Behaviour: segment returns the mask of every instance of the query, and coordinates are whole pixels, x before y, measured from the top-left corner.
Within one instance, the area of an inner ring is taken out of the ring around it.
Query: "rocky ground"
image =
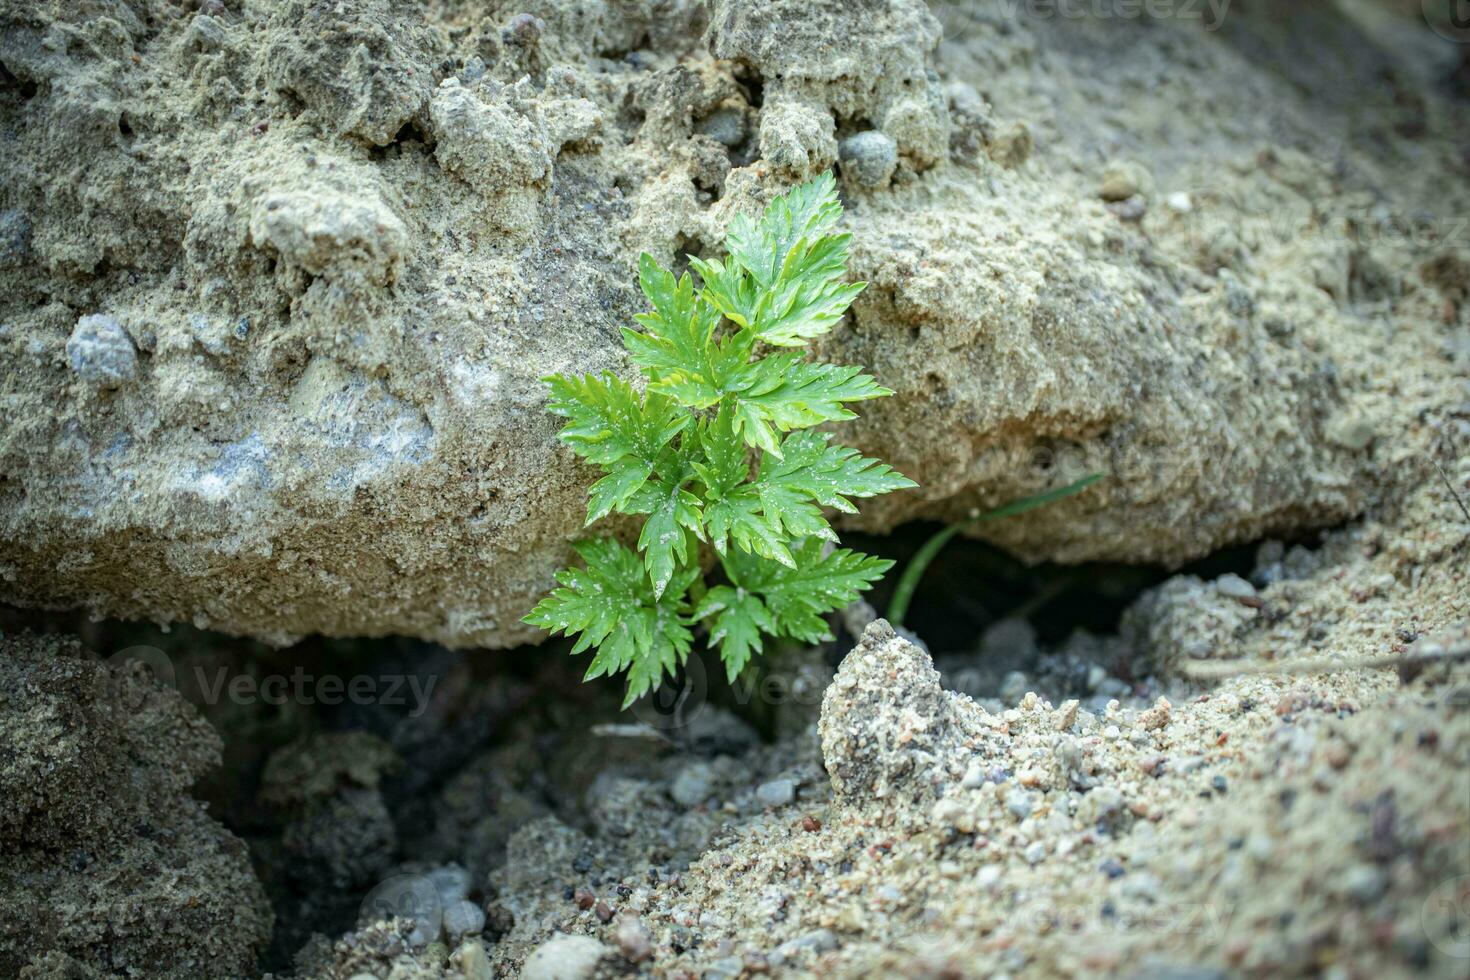
[[[1021,620],[999,620],[970,650],[931,655],[875,620],[851,650],[784,651],[751,689],[723,692],[693,684],[678,711],[615,711],[617,691],[575,686],[575,671],[544,660],[527,673],[433,649],[308,649],[277,661],[201,633],[166,638],[152,659],[177,691],[160,690],[53,640],[6,639],[0,711],[7,807],[1,965],[24,976],[241,975],[253,961],[279,976],[358,978],[830,975],[981,976],[1462,975],[1470,858],[1470,645],[1466,522],[1442,483],[1426,480],[1398,505],[1307,546],[1261,545],[1254,568],[1208,580],[1180,575],[1142,593],[1107,636],[1080,632],[1050,648]],[[313,675],[389,676],[411,657],[430,696],[332,707],[205,694],[215,671],[257,679],[304,664]],[[201,716],[225,734],[229,770],[200,788],[227,831],[182,793],[219,757],[219,742]],[[141,896],[133,875],[166,867]],[[993,681],[997,649],[1016,670]]]
[[[1029,4],[708,0],[482,3],[367,0],[41,0],[0,5],[0,389],[0,921],[0,974],[25,976],[538,977],[1463,975],[1470,956],[1470,312],[1470,95],[1464,50],[1428,28],[1417,3],[1235,0],[1221,21],[1045,17]],[[693,668],[683,701],[620,714],[607,686],[582,686],[561,648],[490,653],[534,638],[517,623],[577,534],[587,474],[555,447],[537,376],[553,370],[625,369],[614,332],[636,310],[633,259],[711,253],[730,214],[835,164],[866,292],[821,353],[866,366],[898,393],[844,432],[923,484],[867,511],[850,529],[879,535],[914,518],[950,519],[1099,470],[1108,477],[1085,494],[983,531],[1023,561],[1148,563],[1148,588],[1114,565],[1083,564],[1070,587],[963,631],[969,596],[991,587],[956,544],[919,598],[908,639],[855,608],[837,644],[776,653],[735,690]],[[1167,574],[1234,544],[1251,546],[1230,572]],[[1083,591],[1107,614],[1077,631]]]

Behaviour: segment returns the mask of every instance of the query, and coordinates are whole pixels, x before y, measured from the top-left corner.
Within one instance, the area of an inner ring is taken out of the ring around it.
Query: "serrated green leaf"
[[[735,323],[750,330],[758,339],[775,346],[797,346],[830,330],[866,284],[843,282],[852,236],[832,233],[842,210],[830,172],[773,200],[757,223],[742,214],[734,218],[727,238],[730,262],[707,261],[694,265],[703,282],[702,296]]]
[[[693,466],[706,486],[711,497],[718,497],[746,481],[750,474],[750,464],[745,445],[734,428],[733,408],[727,404],[721,406],[715,415],[701,424],[698,431],[703,462],[694,461]]]
[[[733,397],[735,427],[748,444],[778,457],[783,453],[776,433],[811,427],[822,423],[849,420],[856,417],[844,404],[891,395],[892,391],[879,385],[858,367],[803,362],[798,354],[776,354],[750,364],[739,380]]]
[[[817,281],[807,278],[784,284],[779,292],[769,294],[771,299],[758,309],[753,331],[763,341],[774,346],[785,347],[799,346],[809,340],[827,333],[839,321],[853,301],[867,287],[865,282],[848,283]]]
[[[628,513],[647,514],[638,543],[656,597],[661,596],[679,566],[689,563],[694,550],[690,545],[688,532],[703,541],[702,506],[700,499],[681,485],[658,480],[647,482],[631,499],[627,505]]]
[[[747,484],[707,505],[704,512],[710,540],[719,554],[724,555],[730,542],[740,549],[786,565],[793,565],[793,560],[789,548],[789,535],[782,530],[781,525],[768,517],[763,503],[752,485]]]
[[[620,459],[609,465],[608,473],[590,487],[586,526],[591,524],[615,510],[625,506],[630,498],[644,485],[654,469],[654,463],[645,459],[629,456]]]
[[[753,653],[763,653],[762,634],[775,634],[777,627],[774,619],[761,599],[754,594],[722,584],[709,590],[694,612],[694,620],[713,619],[709,626],[709,642],[711,646],[719,645],[721,658],[726,667],[728,679],[732,684],[748,663]]]
[[[740,263],[760,285],[769,289],[783,273],[789,255],[804,241],[814,241],[834,229],[842,211],[832,173],[828,172],[811,181],[797,187],[771,201],[758,222],[752,222],[746,215],[735,215],[728,233],[726,244],[731,257]]]
[[[523,621],[554,633],[581,634],[570,652],[577,655],[592,647],[597,648],[584,679],[627,672],[629,679],[624,707],[656,686],[665,674],[671,674],[685,660],[692,644],[686,594],[699,569],[695,566],[683,570],[673,578],[661,599],[656,599],[637,554],[612,538],[591,538],[574,544],[586,567],[568,569],[556,574],[560,586],[542,600]]]
[[[809,498],[824,507],[831,507],[845,513],[857,513],[849,497],[865,498],[918,486],[915,482],[878,460],[861,456],[854,448],[829,444],[830,435],[812,430],[791,433],[783,442],[781,458],[769,457],[763,460],[757,477],[760,487],[779,487]]]
[[[628,456],[654,463],[692,418],[673,400],[657,392],[639,393],[626,382],[610,374],[599,376],[571,377],[556,374],[542,379],[553,393],[547,411],[569,419],[557,437],[590,463],[608,466]]]
[[[703,518],[708,537],[718,553],[723,554],[729,541],[747,551],[788,564],[792,561],[787,545],[788,535],[783,533],[779,522],[773,522],[766,514],[756,486],[749,481],[750,467],[744,442],[734,431],[734,409],[729,405],[723,405],[715,417],[700,427],[700,440],[705,462],[693,464],[693,469],[705,485],[705,502]]]
[[[541,600],[523,621],[553,632],[582,633],[572,653],[579,653],[593,645],[613,647],[609,655],[616,661],[632,656],[629,651],[647,639],[638,633],[637,611],[641,606],[640,589],[647,581],[636,555],[616,541],[598,538],[578,542],[574,548],[586,564],[584,569],[570,568],[557,573],[558,588]]]
[[[793,548],[794,568],[752,555],[731,551],[723,561],[726,573],[736,587],[760,595],[774,618],[780,633],[807,642],[818,642],[830,637],[823,615],[848,605],[892,567],[893,562],[838,548],[823,556],[824,542],[809,537]]]
[[[762,294],[749,272],[736,261],[704,260],[690,256],[690,265],[700,276],[702,284],[700,297],[733,323],[742,328],[751,326],[755,319]]]
[[[656,382],[677,375],[708,384],[714,381],[710,360],[714,331],[720,318],[718,309],[697,299],[691,278],[687,273],[676,281],[672,273],[660,267],[652,257],[645,253],[640,256],[639,279],[643,291],[653,306],[653,311],[634,317],[646,329],[642,333],[625,327],[622,332],[625,344],[635,362]]]

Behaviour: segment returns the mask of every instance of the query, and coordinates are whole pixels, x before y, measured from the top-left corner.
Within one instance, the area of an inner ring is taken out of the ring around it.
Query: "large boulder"
[[[896,392],[841,434],[923,485],[866,508],[860,525],[879,530],[913,518],[954,518],[1100,470],[1110,478],[1082,497],[983,531],[1029,559],[1181,562],[1225,543],[1345,520],[1374,496],[1398,426],[1452,400],[1465,353],[1434,354],[1466,317],[1454,295],[1465,249],[1439,240],[1352,238],[1366,188],[1406,213],[1464,195],[1448,145],[1427,147],[1410,182],[1388,149],[1365,139],[1349,167],[1319,155],[1359,113],[1400,108],[1315,102],[1310,84],[1291,89],[1252,59],[1299,27],[1232,11],[1232,37],[1171,25],[1037,21],[972,3],[928,11],[916,0],[547,1],[485,8],[347,0],[186,5],[47,1],[10,7],[0,33],[0,399],[0,599],[198,625],[284,643],[304,634],[412,635],[454,644],[512,645],[536,635],[519,622],[579,535],[588,471],[557,445],[539,377],[552,371],[630,371],[616,332],[642,304],[633,280],[637,254],[713,253],[729,218],[834,162],[843,177],[857,276],[871,284],[818,353],[867,367]],[[1175,62],[1249,106],[1278,102],[1280,111],[1160,120],[1178,107],[1153,90]],[[1421,135],[1448,118],[1427,86],[1418,101]],[[1120,133],[1131,133],[1173,169],[1149,174]],[[1346,52],[1363,36],[1328,22],[1322,43]],[[1388,54],[1334,60],[1376,80]]]

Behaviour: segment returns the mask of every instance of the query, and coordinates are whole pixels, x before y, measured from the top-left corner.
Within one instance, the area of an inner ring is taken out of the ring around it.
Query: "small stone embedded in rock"
[[[963,833],[967,833],[973,830],[974,824],[966,807],[957,800],[946,798],[936,803],[931,814],[934,824],[941,827],[951,827]]]
[[[1375,425],[1367,418],[1349,413],[1342,413],[1332,418],[1328,423],[1325,431],[1328,441],[1341,448],[1356,452],[1366,450],[1376,436]]]
[[[1134,195],[1124,200],[1116,202],[1108,202],[1107,207],[1120,220],[1126,222],[1136,222],[1141,220],[1147,212],[1147,201],[1140,195]]]
[[[709,136],[728,148],[738,148],[746,139],[746,126],[744,114],[741,110],[731,107],[719,108],[698,123],[697,132]]]
[[[1034,807],[1034,800],[1030,793],[1022,791],[1011,792],[1006,802],[1006,810],[1018,820],[1023,820],[1030,815]]]
[[[612,951],[592,937],[576,935],[558,934],[538,946],[526,959],[520,975],[523,980],[587,980],[594,975],[599,962]]]
[[[757,798],[762,805],[770,807],[778,807],[787,805],[793,802],[795,797],[795,782],[789,778],[781,778],[760,785],[756,791]]]
[[[1248,581],[1233,573],[1228,573],[1215,580],[1216,589],[1221,595],[1236,599],[1253,597],[1257,595],[1257,589]]]
[[[870,187],[881,187],[889,181],[897,165],[897,144],[883,132],[872,130],[850,135],[839,142],[839,157],[845,174],[849,174],[860,184]]]
[[[1130,161],[1114,161],[1104,170],[1099,187],[1099,195],[1105,202],[1120,203],[1141,194],[1147,195],[1151,179],[1146,169],[1136,162]]]
[[[652,954],[650,937],[647,929],[637,918],[629,916],[620,920],[614,931],[614,937],[621,955],[632,963],[639,963],[649,958]]]
[[[115,388],[133,379],[137,372],[137,354],[131,340],[116,319],[104,314],[91,314],[80,317],[65,345],[68,365],[82,380],[101,388]]]
[[[450,964],[458,968],[465,980],[492,980],[492,968],[483,943],[476,939],[468,939],[451,954]]]
[[[501,39],[503,43],[519,47],[528,47],[538,42],[545,29],[545,22],[532,14],[524,12],[513,15],[501,30]]]
[[[1153,707],[1146,710],[1139,715],[1138,720],[1139,726],[1146,731],[1153,731],[1164,727],[1169,723],[1172,712],[1172,705],[1165,697],[1160,696]]]
[[[775,951],[772,958],[782,964],[789,963],[808,950],[818,955],[838,948],[838,942],[834,933],[827,929],[817,929],[780,945]]]
[[[13,208],[0,212],[0,268],[15,267],[23,264],[31,256],[31,239],[32,227],[28,215],[22,210]]]
[[[469,935],[476,935],[483,931],[486,921],[485,913],[479,905],[466,899],[462,899],[446,906],[443,918],[444,932],[453,939]]]
[[[744,961],[740,958],[731,956],[722,958],[712,962],[706,967],[701,975],[701,980],[735,980],[740,977],[745,969]]]

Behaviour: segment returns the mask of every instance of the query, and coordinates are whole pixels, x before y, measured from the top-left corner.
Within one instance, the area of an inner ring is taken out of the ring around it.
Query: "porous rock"
[[[156,684],[146,672],[84,660],[74,640],[20,636],[0,640],[0,975],[13,976],[67,966],[73,972],[48,975],[111,975],[118,964],[154,976],[236,977],[251,974],[271,929],[271,914],[243,843],[214,821],[188,791],[194,781],[219,763],[220,738],[175,691]]]
[[[282,644],[306,634],[416,636],[456,645],[508,646],[540,636],[520,622],[581,534],[590,471],[557,443],[540,376],[559,371],[632,373],[617,333],[644,304],[635,286],[636,256],[714,250],[734,212],[753,213],[795,180],[838,160],[838,140],[871,131],[893,141],[898,159],[886,191],[850,186],[851,275],[870,284],[816,355],[871,370],[896,396],[865,405],[837,437],[894,464],[921,488],[870,501],[845,524],[879,532],[913,518],[952,520],[1101,471],[1109,477],[1078,498],[975,530],[1028,560],[1182,562],[1230,542],[1342,522],[1386,493],[1395,430],[1461,399],[1453,339],[1467,313],[1441,270],[1462,262],[1453,245],[1387,238],[1354,247],[1358,188],[1409,214],[1457,206],[1460,184],[1432,166],[1404,168],[1365,140],[1345,177],[1329,162],[1341,109],[1294,94],[1276,119],[1203,117],[1175,173],[1156,166],[1159,199],[1188,190],[1190,211],[1152,206],[1125,225],[1098,198],[1101,173],[1119,152],[1090,107],[1113,90],[1074,95],[1089,52],[1133,34],[1068,35],[1092,27],[905,0],[583,4],[554,0],[528,12],[363,0],[263,0],[206,14],[167,4],[147,19],[119,0],[85,6],[49,0],[9,7],[0,26],[0,59],[17,82],[0,92],[5,248],[0,267],[0,392],[11,424],[0,444],[0,597],[13,603],[198,624]],[[1173,57],[1238,88],[1241,104],[1273,104],[1282,88],[1229,46],[1171,28],[1169,53],[1145,38],[1141,73],[1168,79]],[[105,309],[135,341],[137,372],[104,400],[68,364],[67,343],[80,318]],[[1242,13],[1227,26],[1270,48],[1286,28]],[[1153,97],[1117,103],[1139,131],[1156,132]],[[1320,32],[1331,50],[1357,50],[1361,38],[1347,21]],[[1381,303],[1397,330],[1364,329],[1365,303]],[[1298,222],[1323,233],[1273,240],[1271,222]],[[1371,419],[1375,439],[1342,438],[1342,419]],[[1412,363],[1390,398],[1381,379]]]
[[[819,730],[824,762],[837,800],[853,803],[899,795],[918,796],[933,795],[934,777],[950,768],[969,722],[962,712],[979,710],[963,696],[944,691],[929,655],[897,634],[886,620],[878,619],[866,627],[860,642],[846,657],[823,696]],[[956,698],[968,703],[965,708],[956,708]]]

